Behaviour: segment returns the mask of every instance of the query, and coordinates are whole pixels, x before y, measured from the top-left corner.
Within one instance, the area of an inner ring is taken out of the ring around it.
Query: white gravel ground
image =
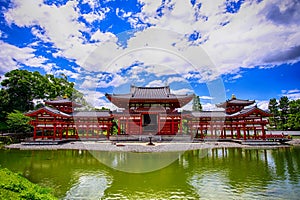
[[[103,151],[115,151],[138,152],[167,152],[193,150],[200,149],[223,148],[270,148],[287,147],[286,145],[266,146],[256,146],[242,145],[237,143],[231,142],[207,142],[191,143],[181,142],[159,143],[154,143],[154,145],[146,145],[149,143],[137,143],[139,142],[134,143],[124,142],[115,143],[107,141],[103,142],[103,141],[77,141],[56,145],[34,145],[12,144],[5,147],[12,149],[31,150],[47,150],[70,149],[92,150]],[[300,140],[294,140],[290,141],[291,145],[300,145]]]

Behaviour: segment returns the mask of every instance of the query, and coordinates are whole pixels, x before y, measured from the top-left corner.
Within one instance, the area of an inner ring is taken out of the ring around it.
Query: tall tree
[[[287,128],[287,124],[286,124],[288,119],[289,107],[289,100],[287,96],[282,96],[284,97],[281,97],[279,101],[280,117],[280,129],[282,130],[286,130]]]
[[[19,111],[15,111],[13,112],[8,114],[7,119],[8,128],[16,132],[21,132],[25,133],[30,131],[31,129],[31,125],[29,125],[30,117],[25,116],[24,114]]]
[[[279,114],[279,108],[277,100],[274,98],[273,98],[269,100],[269,104],[268,106],[269,110],[272,115],[270,118],[269,117],[271,127],[274,127],[274,129],[277,129]]]
[[[53,99],[59,96],[67,96],[73,100],[75,99],[71,97],[75,94],[76,98],[81,98],[81,102],[84,96],[74,88],[74,83],[68,81],[66,76],[56,77],[53,75],[48,74],[44,76],[37,72],[30,72],[26,70],[18,70],[13,70],[5,74],[6,79],[1,82],[2,88],[2,93],[5,94],[5,98],[0,98],[0,103],[7,101],[5,105],[10,105],[5,108],[5,112],[8,113],[12,112],[16,110],[23,112],[33,109],[34,105],[33,100],[36,99]]]
[[[287,121],[287,125],[288,129],[293,130],[300,130],[300,99],[296,99],[298,100],[293,100],[289,102],[289,112]]]
[[[202,111],[202,105],[201,105],[199,96],[194,95],[193,102],[192,110],[195,111]]]

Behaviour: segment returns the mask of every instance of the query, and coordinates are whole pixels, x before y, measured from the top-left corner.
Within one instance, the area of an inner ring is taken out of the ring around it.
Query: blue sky
[[[170,85],[173,92],[179,94],[194,93],[200,96],[204,109],[213,109],[215,103],[230,98],[233,93],[240,99],[254,99],[259,107],[266,109],[270,98],[279,98],[284,95],[292,99],[300,99],[300,2],[295,0],[248,0],[203,0],[170,0],[154,1],[138,0],[70,1],[14,0],[10,1],[0,0],[1,11],[0,20],[0,76],[13,69],[24,69],[57,75],[63,73],[76,84],[76,88],[85,94],[86,99],[96,106],[113,107],[105,98],[105,93],[127,93],[131,84],[139,86],[159,86]]]

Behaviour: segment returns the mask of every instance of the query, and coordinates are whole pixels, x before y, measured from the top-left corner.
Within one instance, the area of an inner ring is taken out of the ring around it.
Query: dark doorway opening
[[[158,127],[157,114],[143,114],[143,119],[142,123],[143,121],[142,127],[143,125],[143,132],[146,133],[152,133],[156,134],[157,132]]]

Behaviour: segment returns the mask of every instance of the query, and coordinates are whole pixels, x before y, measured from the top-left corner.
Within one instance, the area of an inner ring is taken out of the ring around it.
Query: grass
[[[52,195],[50,189],[44,188],[31,182],[19,174],[12,172],[9,170],[5,168],[0,168],[0,200],[7,200],[11,199],[13,200],[17,199],[38,200],[51,200],[58,199]]]

